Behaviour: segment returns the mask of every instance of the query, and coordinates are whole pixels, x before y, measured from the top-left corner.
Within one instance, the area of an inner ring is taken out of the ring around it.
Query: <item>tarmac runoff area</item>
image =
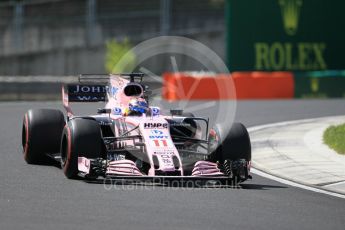
[[[337,116],[335,117],[330,117],[292,121],[252,127],[248,129],[250,134],[252,145],[252,165],[255,169],[260,171],[269,176],[272,175],[278,178],[314,188],[345,195],[345,156],[338,154],[323,143],[323,132],[331,125],[337,125],[345,122],[345,116]]]

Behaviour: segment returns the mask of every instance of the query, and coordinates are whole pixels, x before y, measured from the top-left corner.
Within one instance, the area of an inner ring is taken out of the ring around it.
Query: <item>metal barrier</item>
[[[89,47],[96,47],[104,44],[107,39],[128,37],[135,42],[155,36],[172,34],[177,35],[184,35],[217,31],[224,31],[224,0],[149,0],[74,0],[24,0],[20,1],[0,1],[0,56],[17,55],[39,52],[55,51],[59,49]]]

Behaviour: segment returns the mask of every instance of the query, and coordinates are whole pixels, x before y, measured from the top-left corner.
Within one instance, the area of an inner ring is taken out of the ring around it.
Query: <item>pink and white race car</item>
[[[131,100],[140,98],[148,100],[147,87],[142,82],[143,74],[139,73],[126,74],[100,76],[86,75],[79,76],[79,84],[63,85],[62,94],[63,104],[67,112],[66,118],[60,110],[46,109],[31,109],[24,115],[22,134],[22,143],[25,161],[30,164],[40,164],[51,158],[61,162],[61,166],[67,178],[108,179],[148,180],[160,178],[166,179],[187,180],[199,179],[204,180],[233,181],[239,183],[251,178],[249,174],[251,158],[251,146],[247,129],[240,123],[233,123],[229,133],[223,133],[221,126],[209,128],[209,118],[196,117],[192,114],[185,114],[180,110],[171,110],[169,114],[163,115],[160,107],[148,106],[143,113],[124,114]],[[98,114],[87,116],[75,116],[69,104],[71,102],[102,102],[106,102],[105,107],[98,110]],[[99,84],[100,79],[106,79],[107,84]]]

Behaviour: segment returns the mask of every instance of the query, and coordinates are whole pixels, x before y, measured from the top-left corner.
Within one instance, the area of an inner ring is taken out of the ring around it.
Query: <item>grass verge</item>
[[[341,124],[343,125],[333,126],[331,126],[324,131],[323,137],[324,143],[328,145],[329,147],[333,149],[340,154],[345,154],[345,124]]]

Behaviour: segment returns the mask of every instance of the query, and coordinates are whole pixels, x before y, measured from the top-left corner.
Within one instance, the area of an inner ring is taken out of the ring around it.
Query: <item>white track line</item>
[[[340,115],[338,116],[322,117],[307,119],[296,120],[280,122],[268,124],[255,126],[251,127],[248,128],[248,132],[253,132],[264,129],[269,128],[282,126],[298,124],[305,123],[314,122],[312,121],[318,120],[324,118],[330,118],[328,119],[344,117],[344,115]]]
[[[284,179],[277,177],[254,168],[253,169],[252,167],[251,172],[259,176],[265,177],[265,178],[276,181],[280,183],[295,187],[300,188],[311,191],[315,192],[332,196],[340,198],[345,199],[345,195],[340,194],[338,193],[325,190],[309,186],[294,182]]]
[[[314,187],[295,182],[275,176],[267,173],[255,168],[251,168],[251,172],[255,174],[278,182],[284,184],[291,186],[300,188],[318,193],[329,195],[331,196],[340,198],[345,199],[345,195],[339,193],[333,192],[319,188]],[[255,126],[248,128],[248,133],[253,132],[264,129],[273,127],[290,125],[304,123],[311,122],[318,119],[323,118],[330,118],[330,119],[334,118],[343,117],[344,116],[333,116],[329,117],[324,117],[308,119],[297,120],[281,122],[263,125]]]

